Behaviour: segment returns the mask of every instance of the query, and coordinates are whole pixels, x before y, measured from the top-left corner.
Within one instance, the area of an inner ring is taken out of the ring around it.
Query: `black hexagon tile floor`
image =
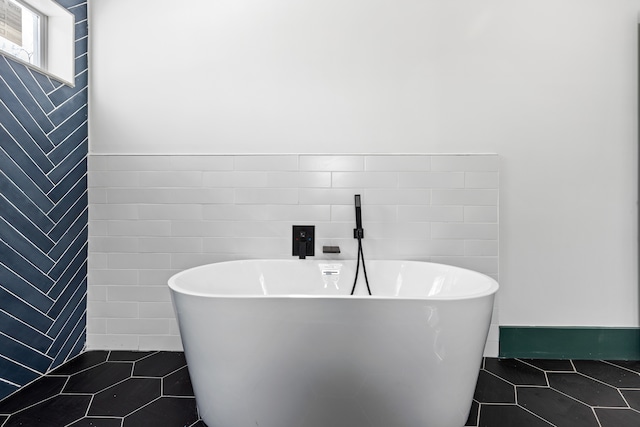
[[[207,427],[199,419],[184,355],[180,352],[89,351],[79,356],[0,402],[0,427],[27,426],[68,427]]]
[[[640,427],[640,361],[531,360],[486,358],[480,371],[472,411],[465,426],[488,427]]]
[[[0,402],[0,427],[27,426],[74,427],[206,427],[198,416],[188,371],[183,353],[170,352],[90,351],[79,356]],[[479,373],[474,400],[466,426],[484,427],[640,427],[640,362],[499,359],[485,358]]]

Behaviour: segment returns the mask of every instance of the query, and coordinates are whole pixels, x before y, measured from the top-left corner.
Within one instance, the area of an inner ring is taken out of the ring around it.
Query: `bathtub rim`
[[[209,268],[214,265],[223,264],[270,261],[295,263],[301,261],[288,259],[268,258],[245,259],[215,262],[201,265],[185,269],[171,276],[167,282],[171,291],[183,295],[208,298],[231,299],[306,299],[329,300],[337,299],[352,300],[370,300],[419,301],[455,301],[481,298],[495,295],[500,287],[498,282],[493,278],[477,271],[448,264],[411,260],[373,260],[369,262],[401,262],[425,264],[461,270],[476,275],[489,282],[489,288],[478,292],[461,295],[443,296],[434,295],[422,297],[414,296],[410,297],[402,296],[374,295],[335,295],[291,294],[222,294],[207,292],[200,292],[186,289],[177,284],[176,280],[183,276],[198,270]],[[306,260],[312,262],[322,263],[343,262],[356,262],[356,259],[323,260]]]

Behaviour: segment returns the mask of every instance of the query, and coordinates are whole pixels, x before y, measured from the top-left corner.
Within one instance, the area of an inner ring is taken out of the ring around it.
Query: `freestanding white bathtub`
[[[451,266],[421,262],[389,261],[367,261],[367,271],[373,296],[367,295],[362,273],[354,296],[349,295],[354,279],[356,261],[280,260],[248,260],[217,263],[194,268],[175,275],[168,280],[200,416],[209,427],[462,427],[468,417],[490,323],[497,282],[482,274]]]

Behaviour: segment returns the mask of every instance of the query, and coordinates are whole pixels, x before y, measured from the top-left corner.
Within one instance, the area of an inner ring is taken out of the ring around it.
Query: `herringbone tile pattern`
[[[86,164],[88,145],[87,120],[87,0],[67,0],[58,2],[75,14],[76,23],[76,84],[73,89],[0,55],[0,399],[79,353],[84,346],[86,323],[87,237],[88,214]]]

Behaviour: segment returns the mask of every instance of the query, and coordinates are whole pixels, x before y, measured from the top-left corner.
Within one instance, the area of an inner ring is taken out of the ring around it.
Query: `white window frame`
[[[13,0],[41,15],[41,42],[40,47],[41,65],[35,65],[16,57],[7,52],[0,50],[0,54],[12,59],[40,72],[71,87],[75,87],[75,16],[65,8],[53,0]]]

